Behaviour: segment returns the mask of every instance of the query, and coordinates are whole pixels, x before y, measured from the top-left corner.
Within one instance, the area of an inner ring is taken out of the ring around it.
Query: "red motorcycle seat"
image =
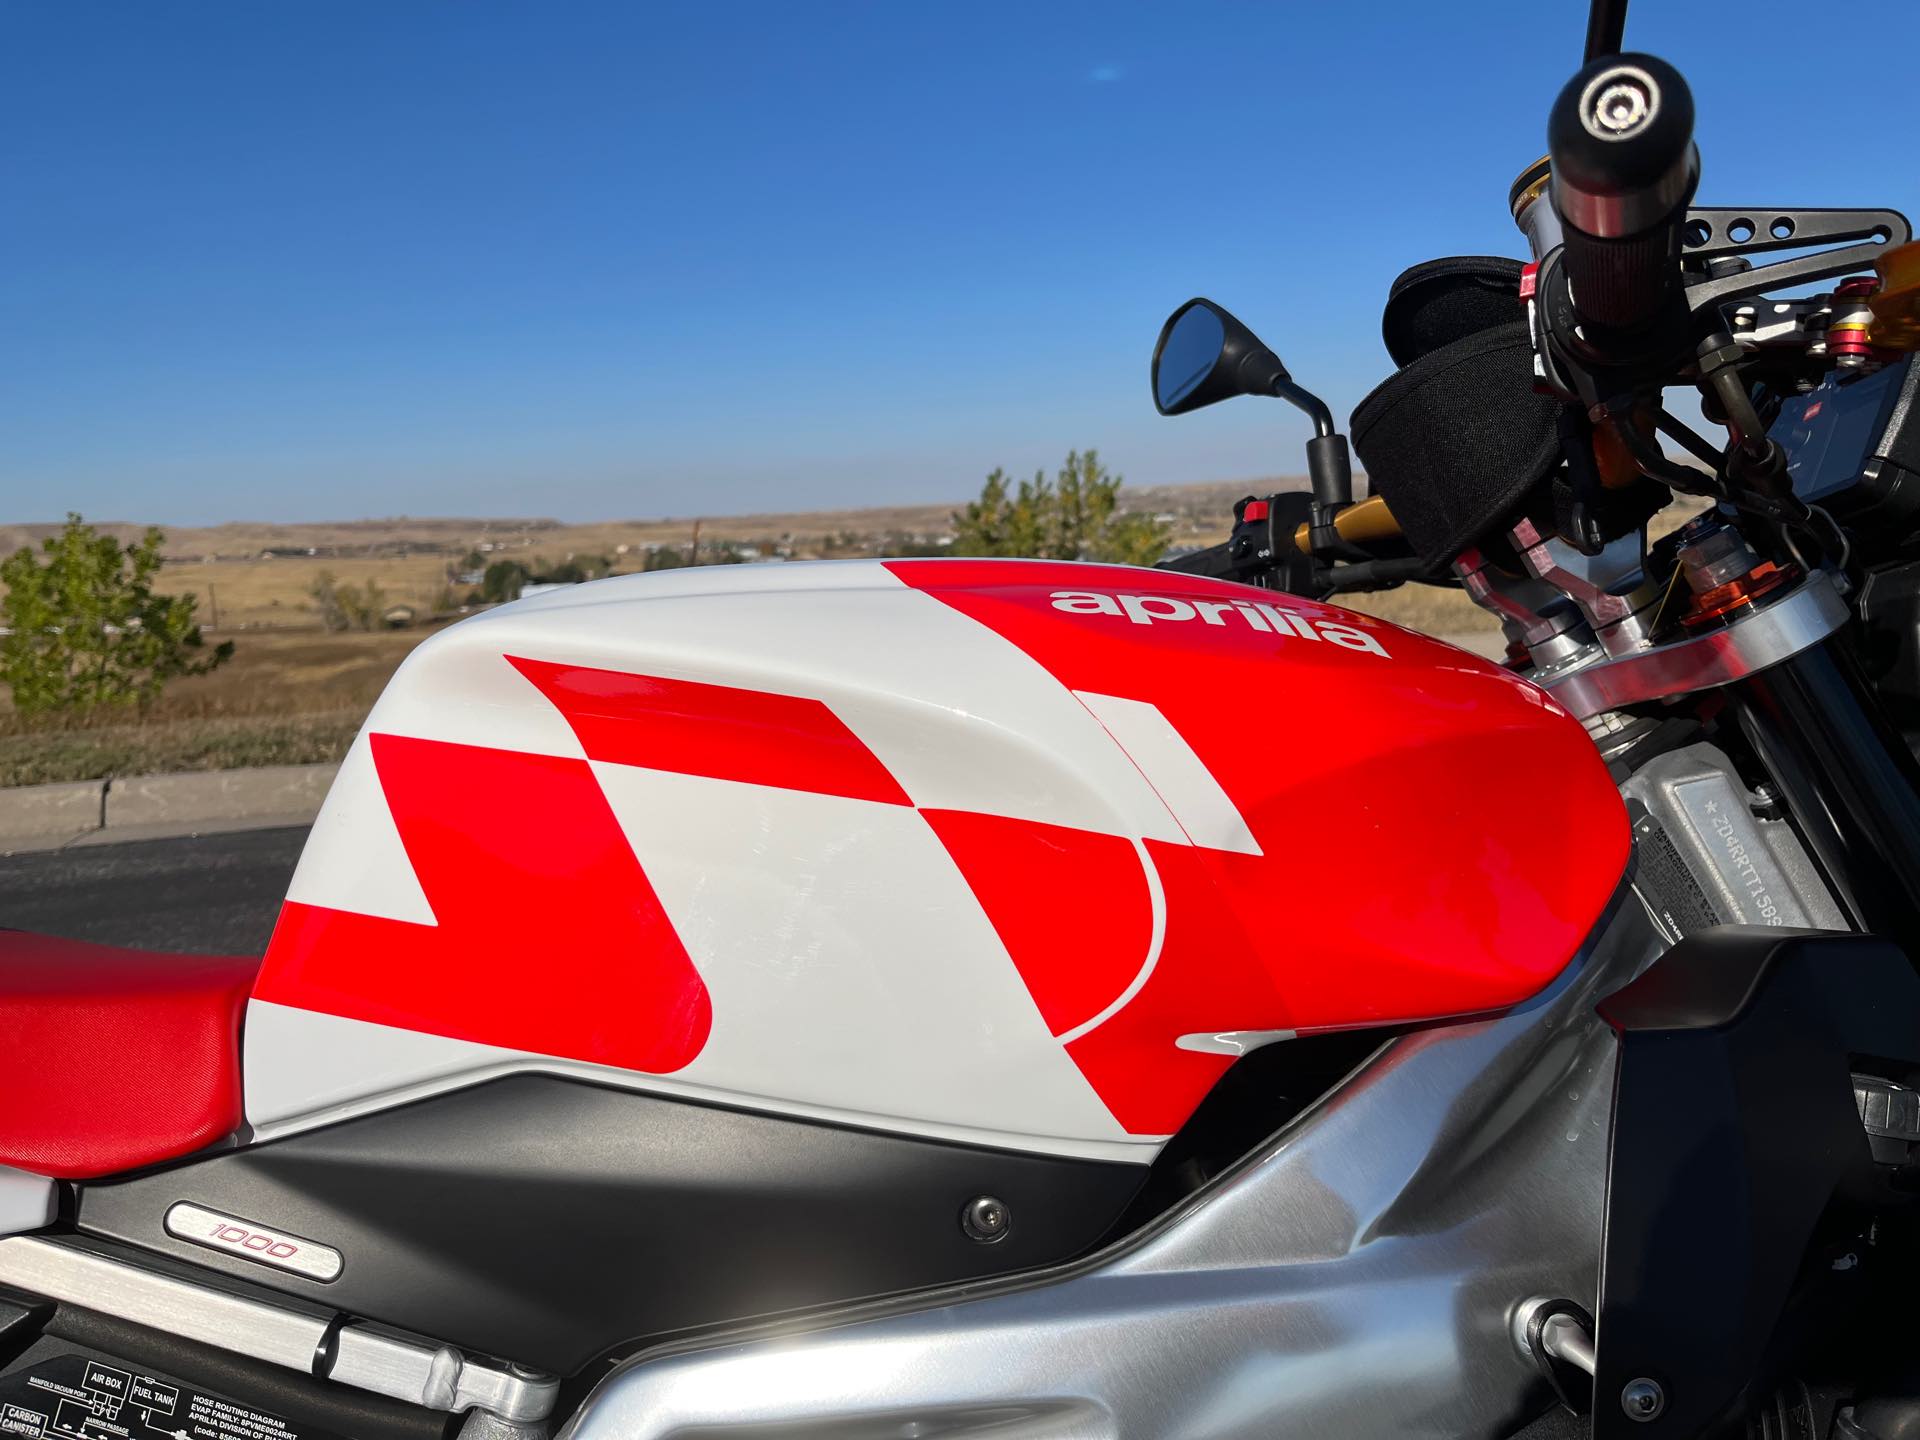
[[[117,948],[14,931],[0,931],[0,1164],[64,1180],[112,1174],[186,1154],[235,1131],[243,1120],[239,1041],[244,1008],[260,961],[251,958],[169,954]]]

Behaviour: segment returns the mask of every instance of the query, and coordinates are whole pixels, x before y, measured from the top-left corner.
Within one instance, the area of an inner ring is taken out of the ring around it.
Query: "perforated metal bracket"
[[[1700,262],[1843,242],[1858,242],[1695,282],[1686,288],[1686,301],[1695,315],[1716,305],[1784,287],[1869,269],[1882,252],[1912,239],[1911,223],[1895,210],[1723,208],[1689,209],[1682,245],[1682,262]]]

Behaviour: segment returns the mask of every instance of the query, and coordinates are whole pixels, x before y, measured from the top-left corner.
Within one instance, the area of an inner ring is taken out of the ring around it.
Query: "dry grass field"
[[[237,637],[233,660],[212,674],[176,682],[144,717],[105,712],[79,724],[67,720],[56,727],[24,723],[0,694],[0,786],[166,771],[220,769],[246,765],[316,763],[340,758],[392,672],[431,629],[332,635],[317,631],[248,634]]]
[[[484,544],[487,555],[558,562],[572,554],[615,555],[617,569],[641,569],[648,544],[687,545],[693,521],[667,519],[566,526],[544,521],[398,519],[327,525],[232,525],[170,532],[163,588],[197,594],[212,639],[233,639],[234,660],[211,675],[177,682],[145,716],[114,714],[54,727],[24,723],[0,691],[0,785],[257,764],[312,763],[340,757],[389,676],[434,626],[331,635],[321,630],[308,590],[323,569],[343,583],[377,584],[390,600],[431,612],[447,586],[450,565]],[[870,554],[889,537],[949,534],[952,505],[702,519],[701,540],[786,548],[798,557]],[[1258,481],[1128,491],[1132,506],[1170,517],[1176,543],[1199,545],[1225,538],[1234,499],[1288,482]],[[1394,591],[1348,597],[1352,608],[1433,634],[1456,635],[1493,630],[1494,620],[1455,590],[1410,585]],[[54,527],[0,525],[0,556]],[[1660,534],[1682,522],[1699,507],[1675,505],[1655,523]]]
[[[462,559],[479,549],[484,558],[559,563],[577,555],[610,557],[616,574],[644,568],[649,547],[688,548],[698,524],[700,542],[787,552],[797,559],[870,555],[889,543],[934,540],[951,532],[955,502],[924,505],[710,517],[670,517],[575,524],[536,519],[398,518],[310,524],[232,523],[214,527],[179,527],[167,531],[165,588],[196,595],[203,624],[226,638],[243,631],[313,629],[319,623],[310,590],[323,571],[342,584],[377,584],[390,604],[407,604],[424,616],[437,610]],[[1175,545],[1208,545],[1226,537],[1233,502],[1243,495],[1301,486],[1302,479],[1290,477],[1181,486],[1131,487],[1122,493],[1126,507],[1167,517]],[[1423,586],[1353,599],[1353,607],[1420,628],[1450,632],[1488,629],[1491,619],[1457,594]],[[0,557],[57,529],[43,523],[0,525]],[[130,538],[139,525],[110,521],[99,528]],[[453,583],[455,600],[472,587]]]
[[[484,559],[557,564],[577,555],[610,558],[615,574],[643,569],[650,546],[688,550],[697,527],[701,545],[751,546],[765,553],[784,552],[797,559],[852,557],[951,533],[954,502],[923,505],[709,517],[670,517],[566,525],[542,519],[398,518],[315,524],[232,524],[167,530],[165,589],[196,595],[202,622],[226,636],[240,630],[310,628],[319,623],[310,592],[320,573],[329,572],[339,584],[378,584],[390,604],[407,604],[423,614],[437,610],[464,558],[477,549]],[[1233,501],[1246,493],[1299,483],[1286,479],[1173,487],[1140,487],[1123,492],[1130,508],[1170,516],[1175,543],[1204,544],[1224,536]],[[0,557],[59,528],[43,523],[0,525]],[[107,521],[98,527],[128,538],[139,532],[137,524]],[[472,587],[454,584],[456,600]]]

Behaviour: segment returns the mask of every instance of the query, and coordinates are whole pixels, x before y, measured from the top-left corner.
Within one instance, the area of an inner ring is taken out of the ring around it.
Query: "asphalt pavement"
[[[0,857],[0,926],[109,944],[170,951],[255,955],[263,953],[308,830],[304,825],[287,828],[98,845]]]

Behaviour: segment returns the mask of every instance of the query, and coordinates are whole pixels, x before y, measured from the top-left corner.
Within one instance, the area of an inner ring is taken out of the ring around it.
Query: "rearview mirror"
[[[1290,381],[1288,372],[1271,350],[1230,313],[1204,298],[1195,298],[1176,310],[1163,327],[1152,360],[1152,382],[1156,407],[1162,415],[1180,414],[1236,396],[1250,394],[1275,395],[1277,387]]]

